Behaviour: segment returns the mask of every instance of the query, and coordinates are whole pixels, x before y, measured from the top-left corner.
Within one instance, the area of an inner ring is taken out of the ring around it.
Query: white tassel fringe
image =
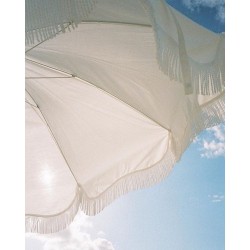
[[[58,33],[63,32],[67,29],[70,31],[70,28],[75,28],[82,21],[86,19],[93,9],[95,4],[97,0],[70,0],[26,0],[25,5],[26,10],[25,35],[26,45],[30,45],[50,39],[57,35]]]
[[[190,69],[191,83],[193,87],[197,94],[206,95],[213,95],[222,91],[223,91],[224,87],[225,78],[224,74],[225,68],[225,51],[224,47],[225,41],[224,33],[220,33],[220,44],[218,45],[216,57],[213,62],[203,64],[196,62],[189,57],[189,65]],[[157,22],[157,18],[155,15],[154,10],[149,0],[140,0],[141,3],[151,20],[151,23],[154,31],[155,39],[157,46],[157,57],[160,70],[170,77],[170,78],[183,83],[183,79],[179,53],[179,44],[171,37],[163,31]]]
[[[101,194],[97,197],[93,198],[89,198],[84,191],[80,186],[77,188],[75,197],[70,206],[64,211],[58,214],[49,216],[30,215],[26,215],[26,232],[40,233],[43,234],[54,233],[62,230],[66,228],[73,220],[79,209],[83,210],[87,215],[94,215],[100,212],[108,205],[116,199],[121,196],[133,190],[135,190],[148,187],[159,182],[165,178],[168,174],[172,168],[175,162],[174,156],[169,150],[165,155],[163,159],[154,165],[148,168],[143,170],[139,170],[133,173],[127,175],[123,177],[117,181]]]

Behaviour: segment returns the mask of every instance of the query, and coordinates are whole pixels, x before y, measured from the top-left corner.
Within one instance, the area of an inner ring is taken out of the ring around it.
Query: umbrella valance
[[[89,215],[94,215],[119,196],[132,190],[148,186],[158,182],[165,177],[193,139],[201,130],[224,121],[224,34],[216,34],[196,24],[179,13],[162,1],[139,0],[75,1],[42,1],[26,0],[26,225],[27,231],[44,233],[55,232],[64,228],[72,221],[79,208]]]

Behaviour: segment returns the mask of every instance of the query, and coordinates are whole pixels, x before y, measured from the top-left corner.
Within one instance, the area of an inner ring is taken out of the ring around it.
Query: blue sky
[[[217,33],[226,31],[225,30],[225,9],[224,0],[167,0],[168,3],[173,7],[178,10],[185,15],[201,25]]]
[[[81,212],[68,229],[60,233],[47,236],[41,236],[33,234],[27,234],[26,241],[26,250],[34,249],[39,250],[67,250],[72,249],[117,250],[224,250],[225,196],[225,170],[224,147],[225,140],[224,135],[224,125],[202,132],[189,147],[168,177],[162,182],[150,188],[129,193],[114,202],[95,217],[88,217]],[[216,0],[168,0],[169,4],[205,27],[216,32],[224,32],[223,6],[224,1]]]

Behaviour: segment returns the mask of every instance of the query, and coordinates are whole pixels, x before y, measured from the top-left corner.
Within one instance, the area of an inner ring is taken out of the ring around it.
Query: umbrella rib
[[[147,27],[152,27],[152,25],[148,24],[133,23],[127,22],[110,21],[82,21],[81,24],[111,24],[124,25],[128,26],[128,25],[132,26]]]
[[[67,76],[63,77],[27,77],[24,79],[52,79],[50,78],[55,79],[60,78],[58,79],[63,78],[73,78],[73,76]]]
[[[40,108],[39,107],[39,106],[35,101],[27,89],[25,89],[32,99],[37,105],[37,107],[36,107],[33,105],[31,105],[31,107],[36,113],[45,124],[47,127],[54,141],[57,146],[69,169],[76,182],[77,185],[80,185],[77,180],[67,160],[60,146],[59,145],[59,144],[56,139],[53,132],[48,123]],[[41,116],[38,113],[36,109],[40,109],[39,110],[41,114]],[[40,117],[42,116],[42,118]]]
[[[102,91],[106,94],[107,94],[113,98],[114,98],[118,101],[126,105],[135,111],[139,113],[152,121],[158,125],[162,128],[166,130],[171,133],[171,129],[166,127],[160,123],[155,120],[144,113],[142,111],[138,110],[126,102],[120,99],[114,95],[110,93],[104,89],[98,86],[97,86],[93,83],[89,82],[89,81],[79,77],[74,74],[69,73],[64,71],[47,65],[34,61],[35,60],[25,59],[31,62],[48,68],[62,73],[68,75],[69,75],[73,78],[75,78],[79,80],[84,83],[96,88],[101,91]]]
[[[34,107],[35,108],[36,108],[38,107],[26,100],[25,101],[26,103]]]
[[[62,70],[55,68],[51,66],[49,66],[39,62],[26,58],[26,60],[32,63],[45,67],[53,70],[67,75],[71,77],[75,76],[74,75]]]

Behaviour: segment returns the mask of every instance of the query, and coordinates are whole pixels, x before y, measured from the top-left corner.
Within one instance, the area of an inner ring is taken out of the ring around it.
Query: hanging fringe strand
[[[213,95],[222,91],[223,91],[224,87],[225,78],[224,74],[225,68],[225,48],[224,50],[225,38],[224,33],[222,33],[217,35],[221,36],[220,37],[220,41],[217,50],[216,57],[212,62],[208,63],[198,63],[188,56],[191,78],[191,83],[197,94],[208,95]],[[140,0],[141,4],[148,15],[151,21],[152,26],[154,31],[155,40],[157,45],[157,57],[160,70],[170,77],[170,79],[173,79],[179,82],[183,82],[183,77],[180,60],[179,49],[179,44],[162,29],[157,20],[157,16],[155,13],[152,3],[148,0]],[[170,8],[172,15],[175,15],[173,14]]]
[[[70,28],[75,29],[80,22],[86,19],[93,9],[95,5],[97,0],[80,0],[76,1],[62,0],[42,0],[26,0],[25,3],[26,12],[25,29],[25,39],[26,45],[30,45],[50,39],[57,35],[60,32],[65,32],[65,28],[67,25],[70,32]]]

